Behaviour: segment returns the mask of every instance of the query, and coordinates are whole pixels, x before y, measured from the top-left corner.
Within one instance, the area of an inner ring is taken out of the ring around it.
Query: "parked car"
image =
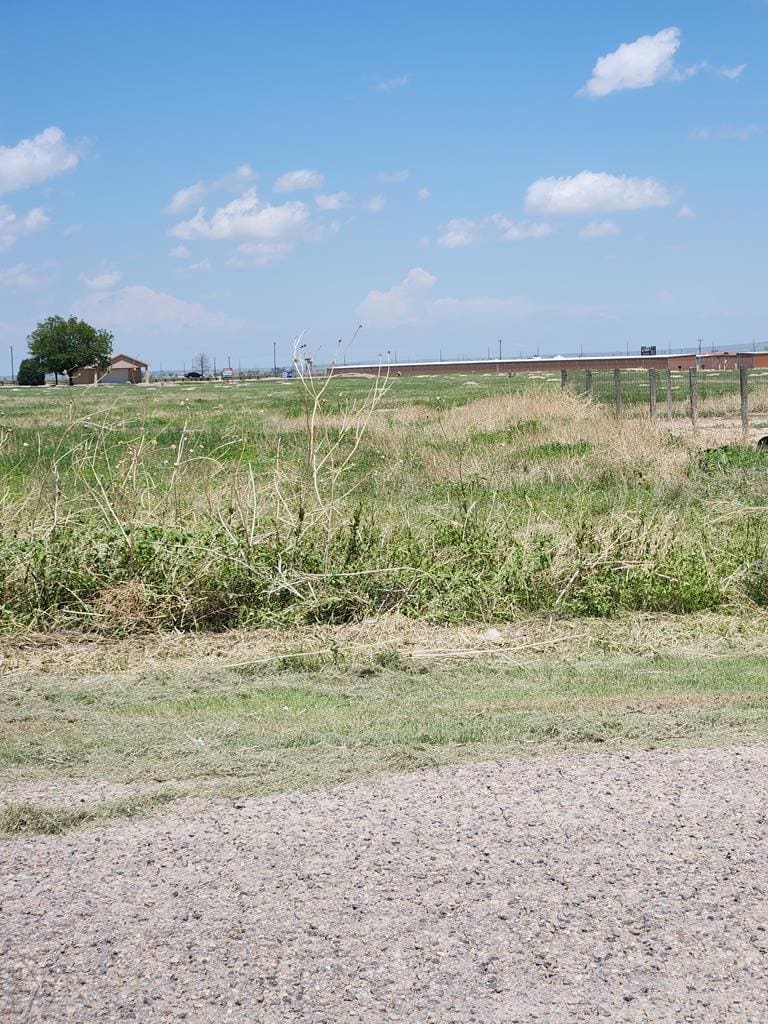
[[[203,380],[203,374],[197,371],[190,371],[184,374],[185,379],[194,380]]]

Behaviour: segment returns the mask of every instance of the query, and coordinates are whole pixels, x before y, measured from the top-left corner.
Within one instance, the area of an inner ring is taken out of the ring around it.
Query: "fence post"
[[[749,432],[748,395],[748,369],[744,366],[739,366],[739,373],[740,397],[741,414],[742,436],[744,440],[748,440]]]
[[[689,371],[690,412],[693,429],[695,430],[697,426],[698,416],[697,376],[697,369],[692,367]]]
[[[588,368],[585,372],[585,385],[586,397],[591,400],[593,396],[593,391],[592,370]]]
[[[567,385],[568,379],[568,369],[561,369],[560,373],[561,381],[561,389],[565,389]]]
[[[672,421],[673,415],[673,401],[672,382],[671,371],[668,367],[666,370],[666,396],[667,418]]]
[[[617,418],[621,418],[623,404],[622,399],[621,370],[617,368],[614,371],[615,406]]]
[[[657,369],[652,368],[648,370],[649,384],[649,407],[651,419],[656,419],[657,415]]]

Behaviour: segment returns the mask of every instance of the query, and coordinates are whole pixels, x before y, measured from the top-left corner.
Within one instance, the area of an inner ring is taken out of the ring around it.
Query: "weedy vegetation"
[[[768,736],[764,614],[768,606],[768,451],[742,444],[706,446],[694,432],[647,419],[640,383],[625,388],[626,417],[619,422],[597,393],[592,400],[553,376],[449,378],[312,379],[300,372],[299,380],[122,388],[0,390],[0,706],[0,776],[17,784],[81,778],[161,785],[163,790],[85,806],[45,806],[27,792],[5,802],[0,829],[6,835],[61,831],[149,810],[177,796],[255,794],[501,755],[631,745],[719,742]],[[480,636],[518,628],[525,621],[530,637],[510,646]],[[266,656],[238,652],[246,637],[270,637]],[[724,394],[702,397],[701,416],[722,414]],[[432,637],[420,651],[399,639],[423,629]],[[684,653],[677,645],[692,622],[697,642]],[[639,635],[660,637],[665,647],[637,647]],[[715,634],[739,641],[713,655]],[[685,396],[673,410],[684,427]]]
[[[545,380],[488,376],[475,379],[316,380],[122,389],[7,390],[0,394],[0,627],[5,631],[76,629],[106,633],[157,629],[206,630],[352,622],[393,612],[437,622],[513,621],[524,613],[606,616],[637,610],[683,613],[764,599],[768,454],[739,444],[708,453],[639,415],[617,422],[608,408]]]

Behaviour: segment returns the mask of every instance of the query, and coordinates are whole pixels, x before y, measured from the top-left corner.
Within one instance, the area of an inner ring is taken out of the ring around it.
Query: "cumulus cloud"
[[[309,219],[309,213],[305,204],[297,201],[289,201],[280,205],[265,204],[258,199],[255,189],[251,188],[228,204],[214,211],[210,218],[206,217],[206,208],[200,208],[195,216],[189,220],[177,223],[171,230],[171,235],[182,240],[203,239],[218,240],[241,239],[278,239],[296,235],[306,224]]]
[[[284,259],[291,253],[293,246],[290,242],[257,242],[255,243],[241,243],[227,262],[229,266],[242,267],[257,267],[266,266]]]
[[[103,271],[90,277],[83,273],[79,274],[79,279],[88,289],[95,290],[105,290],[113,288],[119,283],[123,276],[120,271]]]
[[[418,201],[422,202],[427,200],[431,198],[431,191],[425,187],[421,187],[417,193],[417,197]]]
[[[20,238],[40,231],[50,223],[50,219],[41,208],[34,208],[19,217],[9,206],[0,205],[0,251],[9,248]]]
[[[206,196],[215,191],[240,191],[248,185],[255,177],[255,173],[249,164],[241,164],[233,171],[218,178],[207,181],[200,180],[189,186],[179,189],[172,197],[166,209],[166,213],[177,214],[188,208],[201,203]]]
[[[372,197],[363,203],[363,206],[370,211],[377,213],[382,211],[385,207],[386,201],[383,195],[379,194]]]
[[[405,74],[385,80],[380,80],[372,86],[374,91],[384,92],[388,92],[408,85],[411,79],[411,74]]]
[[[205,259],[188,265],[187,270],[193,273],[207,273],[213,271],[213,267],[209,260]]]
[[[642,36],[630,43],[623,43],[614,51],[597,59],[589,80],[580,93],[592,97],[604,97],[615,91],[650,87],[663,78],[671,76],[674,71],[674,57],[680,45],[680,30],[676,27],[668,27],[653,35]]]
[[[447,222],[436,242],[443,249],[452,249],[476,244],[492,239],[498,239],[504,241],[518,241],[546,237],[552,234],[554,230],[549,224],[538,222],[518,222],[510,220],[500,213],[495,213],[480,221],[464,218],[456,218]]]
[[[589,222],[579,233],[580,237],[584,239],[594,239],[610,237],[620,234],[620,228],[616,223],[610,220]]]
[[[508,219],[498,212],[487,218],[487,223],[495,227],[501,239],[507,241],[516,241],[541,238],[547,237],[554,233],[553,227],[547,223],[537,222],[516,222]]]
[[[532,212],[555,214],[588,214],[594,212],[606,212],[636,210],[648,207],[662,207],[670,204],[670,197],[665,186],[653,178],[638,178],[585,171],[574,176],[558,178],[550,177],[537,180],[528,187],[526,198],[526,209]]]
[[[307,169],[302,169],[288,172],[279,176],[272,187],[275,192],[282,193],[295,191],[319,189],[323,187],[324,177],[319,171]]]
[[[385,291],[371,290],[357,309],[363,319],[371,325],[386,327],[418,322],[423,314],[424,294],[436,284],[437,278],[420,266],[409,270],[402,282]]]
[[[357,312],[371,327],[390,328],[412,324],[439,323],[463,319],[502,319],[524,315],[534,311],[535,307],[523,296],[500,297],[482,296],[465,298],[443,297],[431,299],[431,291],[437,283],[437,278],[422,267],[410,269],[403,280],[386,291],[372,290],[357,308]]]
[[[73,306],[73,313],[97,326],[111,329],[132,328],[161,331],[236,330],[245,326],[243,321],[235,320],[224,313],[211,311],[199,303],[189,302],[167,293],[155,291],[145,286],[127,286],[116,290],[94,292]]]
[[[188,258],[191,254],[189,248],[183,244],[179,244],[170,250],[168,254],[171,258],[180,259]]]
[[[323,211],[336,210],[340,209],[350,203],[351,199],[350,195],[344,191],[328,194],[318,194],[315,198],[315,202],[318,208]]]
[[[379,172],[377,175],[377,180],[382,183],[389,184],[402,183],[408,180],[410,172],[406,169],[388,172]]]
[[[455,218],[448,221],[444,226],[442,232],[437,239],[437,244],[443,249],[452,249],[475,244],[480,240],[481,234],[479,225],[473,220],[466,218]]]
[[[689,206],[685,204],[681,206],[676,215],[676,219],[693,219],[696,217],[696,213]]]
[[[614,51],[599,58],[595,64],[590,78],[578,94],[596,98],[603,97],[617,91],[650,87],[664,79],[682,81],[691,78],[703,71],[733,80],[737,79],[746,68],[745,64],[729,67],[714,67],[706,60],[687,67],[677,67],[673,60],[680,46],[680,29],[672,26],[651,35],[642,36],[630,43],[623,43]]]
[[[75,168],[79,162],[80,156],[76,148],[67,143],[64,133],[59,127],[51,126],[32,138],[20,140],[15,146],[9,147],[0,146],[0,194],[28,187]]]
[[[0,269],[0,286],[16,291],[21,291],[37,289],[48,285],[56,278],[50,265],[36,269],[31,267],[24,263],[19,263],[7,268]]]

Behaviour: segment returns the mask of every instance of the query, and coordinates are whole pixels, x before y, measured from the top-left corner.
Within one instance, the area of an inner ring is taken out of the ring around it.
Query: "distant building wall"
[[[658,355],[654,356],[641,356],[581,357],[557,359],[495,360],[425,363],[401,363],[384,365],[368,364],[335,366],[328,369],[328,375],[371,374],[388,373],[395,376],[441,374],[516,373],[555,372],[559,370],[573,370],[612,371],[616,369],[659,369],[684,370],[697,366],[695,355]]]

